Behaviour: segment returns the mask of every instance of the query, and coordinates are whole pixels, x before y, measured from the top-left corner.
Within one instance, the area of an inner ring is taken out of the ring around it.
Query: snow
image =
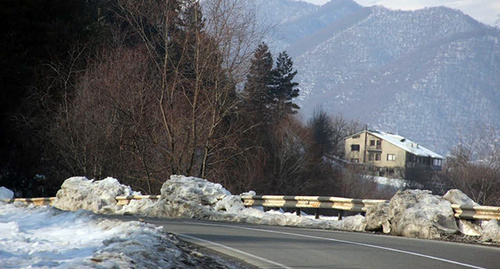
[[[339,221],[337,217],[322,217],[318,219],[304,213],[300,216],[280,209],[265,212],[262,207],[245,208],[240,195],[233,195],[221,185],[198,178],[175,175],[162,186],[160,198],[156,203],[148,199],[134,200],[129,205],[116,205],[115,196],[139,194],[129,187],[121,184],[114,177],[98,181],[77,177],[67,179],[59,190],[54,206],[75,212],[62,211],[53,207],[42,207],[26,206],[19,203],[10,204],[0,201],[0,268],[31,268],[35,267],[86,268],[204,268],[215,263],[220,263],[218,269],[232,266],[191,251],[173,235],[163,232],[162,228],[139,222],[124,222],[101,218],[91,213],[126,214],[155,217],[189,218],[259,224],[356,231],[372,231],[381,230],[385,233],[420,238],[439,238],[443,235],[460,231],[467,235],[480,236],[483,241],[500,241],[500,227],[497,221],[466,222],[461,220],[457,226],[449,200],[474,204],[472,200],[458,190],[451,190],[444,198],[422,190],[410,190],[400,191],[388,202],[368,209],[366,218],[360,215],[346,217]],[[12,192],[4,188],[0,188],[3,200],[12,199]],[[251,190],[241,195],[256,195]]]
[[[369,133],[394,145],[400,148],[417,156],[429,157],[441,159],[444,159],[444,157],[426,148],[421,146],[416,143],[405,138],[401,136],[393,134],[380,131],[370,130],[369,129]]]
[[[435,239],[441,238],[444,235],[455,233],[459,231],[450,202],[445,200],[442,196],[432,195],[431,191],[419,190],[407,190],[403,191],[399,191],[388,202],[369,209],[366,215],[367,229],[372,230],[378,230],[383,228],[383,232],[408,237]]]
[[[368,177],[366,178],[371,179],[375,182],[380,185],[389,186],[393,187],[397,189],[401,189],[407,186],[407,182],[403,179],[395,178],[391,178],[376,176],[372,176],[374,177]]]
[[[461,191],[457,189],[452,189],[448,191],[447,191],[443,197],[445,199],[449,201],[450,203],[455,204],[467,206],[475,206],[480,205],[474,201]]]
[[[75,211],[81,209],[89,210],[95,213],[117,213],[119,206],[117,206],[115,196],[141,195],[139,192],[135,192],[128,186],[120,184],[117,179],[111,178],[109,177],[99,181],[90,180],[84,177],[73,177],[64,181],[60,189],[56,195],[57,198],[53,206],[63,210]],[[135,202],[133,206],[138,206]]]
[[[407,0],[403,1],[399,0],[355,0],[359,5],[366,6],[381,5],[391,9],[410,10],[416,10],[429,7],[442,6],[460,10],[481,22],[492,25],[498,20],[498,15],[500,12],[500,2],[491,0],[477,0],[473,1],[455,0]],[[319,1],[317,0],[306,0],[308,2]]]
[[[46,268],[50,267],[61,268],[206,268],[211,265],[219,263],[217,268],[227,268],[232,266],[222,264],[219,260],[208,259],[199,253],[193,254],[186,250],[184,245],[174,235],[163,233],[162,228],[138,222],[124,222],[99,218],[87,211],[67,212],[61,211],[48,207],[27,207],[18,203],[12,204],[0,203],[0,259],[0,268]]]
[[[246,208],[243,203],[240,195],[233,195],[219,184],[213,183],[203,179],[192,177],[173,175],[170,180],[166,181],[162,187],[160,200],[152,207],[139,213],[152,217],[196,218],[201,219],[207,219],[217,221],[227,221],[256,224],[318,228],[343,229],[360,231],[364,229],[364,217],[359,215],[347,217],[340,221],[329,218],[314,219],[310,217],[302,217],[292,213],[288,213],[280,211],[271,211],[265,212],[261,209],[255,208]],[[243,195],[256,193],[252,192]]]
[[[96,181],[83,178],[71,178],[66,181],[57,195],[58,200],[54,205],[66,210],[74,210],[83,209],[98,213],[119,214],[131,214],[150,217],[185,218],[204,219],[215,221],[223,221],[244,223],[328,229],[337,229],[353,231],[378,230],[396,235],[424,238],[438,238],[451,233],[461,232],[466,235],[477,236],[481,235],[484,240],[500,240],[500,238],[493,236],[496,226],[482,222],[476,222],[461,220],[457,223],[450,203],[469,204],[476,204],[459,190],[451,190],[444,197],[433,195],[430,191],[416,190],[399,191],[389,202],[369,209],[365,217],[360,215],[346,217],[339,221],[336,217],[321,217],[317,219],[304,213],[300,216],[280,210],[271,210],[266,212],[261,208],[248,208],[244,206],[241,196],[256,195],[253,191],[238,195],[233,195],[220,184],[210,182],[204,179],[179,175],[173,175],[162,186],[160,199],[156,202],[146,199],[132,201],[128,205],[118,206],[114,197],[120,195],[129,195],[138,194],[129,187],[121,184],[115,179],[110,178],[100,181]],[[405,182],[399,181],[389,182],[384,178],[376,178],[377,182],[399,186]],[[488,226],[488,230],[483,229]]]
[[[500,226],[498,221],[496,220],[492,220],[488,221],[483,221],[481,224],[482,231],[481,234],[482,240],[487,241],[491,241],[500,242]]]
[[[9,189],[8,189],[4,187],[0,187],[0,200],[9,200],[13,198],[14,196],[14,192]]]
[[[115,196],[139,194],[129,187],[121,184],[116,179],[108,178],[100,181],[96,181],[81,177],[74,177],[66,180],[57,194],[57,198],[53,206],[60,209],[73,211],[82,209],[101,214],[131,214],[150,217],[206,219],[216,221],[226,221],[255,224],[337,229],[353,230],[360,231],[364,230],[364,216],[346,216],[342,221],[335,218],[322,217],[318,220],[311,217],[302,217],[295,214],[277,211],[265,212],[261,209],[245,207],[240,195],[233,195],[221,185],[203,179],[178,175],[173,175],[162,186],[160,199],[156,202],[146,199],[134,200],[127,205],[116,205]],[[251,191],[241,195],[255,195],[255,192]]]

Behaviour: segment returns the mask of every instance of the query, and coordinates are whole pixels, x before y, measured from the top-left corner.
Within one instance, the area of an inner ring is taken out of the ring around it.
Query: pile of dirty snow
[[[339,229],[353,231],[381,231],[392,234],[410,237],[435,239],[460,232],[466,235],[480,236],[482,240],[500,242],[500,228],[497,221],[476,221],[456,220],[450,203],[473,205],[478,205],[459,190],[450,190],[444,197],[433,195],[430,191],[420,190],[411,190],[399,191],[388,202],[369,208],[365,217],[360,215],[346,217],[342,220],[332,219],[314,219],[280,211],[265,212],[262,208],[248,208],[244,206],[240,195],[233,195],[220,184],[210,182],[204,179],[174,175],[162,185],[160,198],[156,203],[148,199],[132,200],[130,204],[122,206],[116,204],[115,196],[139,194],[129,187],[121,184],[116,179],[110,178],[99,181],[95,181],[84,178],[70,178],[64,182],[61,189],[57,194],[57,199],[54,206],[64,210],[72,210],[85,209],[96,213],[119,214],[131,214],[150,217],[189,218],[259,224],[329,229]],[[243,195],[255,195],[254,191]]]
[[[5,200],[10,200],[14,198],[14,192],[9,189],[8,189],[4,187],[0,187],[0,201]]]
[[[18,203],[12,204],[0,203],[0,268],[46,268],[50,267],[67,268],[234,268],[229,265],[191,250],[174,236],[163,232],[162,228],[138,222],[124,222],[99,218],[85,211],[65,212],[48,207],[27,207]]]
[[[496,242],[500,242],[500,228],[499,224],[497,220],[472,220],[458,219],[458,225],[459,229],[462,234],[475,237],[480,237],[481,240],[486,242],[491,241]],[[456,189],[451,189],[442,197],[454,204],[465,206],[479,206],[479,204],[477,203],[461,191]]]
[[[364,229],[363,217],[359,216],[347,217],[340,221],[329,219],[314,219],[298,216],[294,214],[274,211],[275,212],[265,212],[261,209],[255,208],[246,208],[243,203],[240,195],[233,195],[220,184],[210,182],[204,179],[174,175],[170,179],[163,184],[161,191],[161,199],[147,212],[147,216],[156,217],[189,218],[206,219],[218,221],[227,221],[257,224],[322,228],[332,228],[354,230],[360,231]],[[243,195],[255,195],[254,191]]]
[[[500,226],[497,220],[491,220],[487,221],[479,220],[474,220],[456,219],[451,204],[457,204],[465,206],[478,206],[478,204],[461,191],[456,189],[451,189],[444,196],[432,195],[431,191],[421,190],[412,190],[398,191],[395,196],[385,203],[367,209],[365,222],[367,231],[381,231],[395,235],[429,239],[436,239],[446,237],[447,235],[459,233],[468,236],[478,237],[481,241],[486,242],[491,241],[496,242],[500,242]]]
[[[91,211],[95,213],[103,214],[107,213],[116,214],[122,207],[117,205],[116,198],[117,196],[140,195],[140,192],[135,192],[128,186],[120,184],[117,179],[111,178],[109,177],[98,181],[90,180],[84,177],[73,177],[65,180],[60,189],[56,195],[56,199],[53,205],[55,207],[64,210],[74,211],[82,209]]]
[[[364,217],[360,216],[347,217],[342,220],[322,219],[313,219],[282,212],[264,212],[262,208],[245,208],[240,195],[233,195],[220,184],[210,182],[204,179],[174,175],[162,185],[160,198],[156,203],[148,199],[133,200],[127,205],[116,205],[115,196],[138,194],[129,187],[121,184],[115,179],[109,178],[99,181],[95,181],[80,177],[67,178],[58,192],[54,206],[63,210],[76,210],[83,209],[97,213],[116,214],[131,214],[152,217],[181,218],[189,218],[248,223],[274,225],[353,230],[360,231],[364,230]],[[244,195],[256,195],[253,191]]]
[[[447,201],[440,196],[434,195],[429,191],[421,190],[407,190],[403,191],[399,191],[391,198],[389,202],[370,208],[366,214],[366,220],[368,229],[373,230],[381,229],[387,233],[409,237],[435,239],[440,238],[444,235],[451,234],[458,232],[458,228],[454,216],[454,212],[449,201]]]

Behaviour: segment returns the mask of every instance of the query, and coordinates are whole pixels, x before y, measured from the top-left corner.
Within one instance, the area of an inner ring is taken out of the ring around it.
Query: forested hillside
[[[294,80],[298,72],[286,51],[272,55],[262,38],[265,31],[247,1],[222,0],[205,2],[202,10],[198,1],[186,0],[152,1],[120,0],[98,1],[60,1],[50,0],[32,1],[2,1],[2,71],[2,109],[0,161],[0,185],[16,190],[16,196],[52,196],[63,180],[71,176],[80,175],[98,179],[113,176],[144,193],[158,193],[163,182],[173,174],[198,176],[222,183],[234,192],[253,190],[271,193],[302,193],[333,190],[336,185],[331,183],[336,169],[322,158],[328,154],[341,154],[340,138],[335,141],[314,130],[325,127],[326,122],[304,124],[294,118],[299,108],[294,101],[300,94],[300,85]],[[344,136],[350,123],[339,118],[338,138]]]
[[[344,153],[343,139],[368,125],[398,133],[437,151],[455,146],[448,157],[447,165],[440,174],[422,173],[415,185],[442,192],[451,187],[462,189],[477,201],[498,203],[500,152],[498,139],[500,30],[483,25],[459,12],[446,8],[432,8],[412,12],[392,11],[380,7],[364,8],[349,0],[335,0],[321,7],[294,1],[211,0],[200,3],[194,0],[108,0],[102,1],[8,0],[0,2],[1,27],[0,64],[3,72],[0,76],[0,185],[15,191],[17,197],[53,196],[67,177],[78,176],[99,179],[111,176],[145,194],[158,194],[162,183],[173,175],[195,176],[221,183],[233,193],[253,190],[265,194],[334,195],[352,197],[381,198],[389,196],[361,166],[349,166],[342,160]],[[282,38],[271,38],[270,33],[283,33]]]

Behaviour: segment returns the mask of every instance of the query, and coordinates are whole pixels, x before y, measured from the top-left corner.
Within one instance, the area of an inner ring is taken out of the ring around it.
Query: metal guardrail
[[[129,204],[131,200],[136,200],[149,199],[153,201],[156,201],[160,199],[160,195],[133,195],[129,196],[118,196],[115,198],[117,201],[117,205],[125,205]]]
[[[496,220],[500,220],[500,207],[488,206],[468,206],[462,205],[452,204],[452,207],[455,212],[455,217],[461,219],[467,219],[486,220],[490,220],[494,219]]]
[[[354,199],[337,197],[317,196],[291,196],[269,195],[258,195],[254,196],[242,196],[243,204],[248,207],[255,206],[260,206],[272,208],[294,208],[299,209],[296,213],[300,214],[300,209],[304,208],[309,208],[318,209],[323,208],[339,210],[340,214],[344,211],[362,212],[366,212],[368,207],[386,202],[386,200],[370,199]],[[488,206],[469,206],[452,204],[452,207],[455,212],[455,217],[459,219],[492,220],[500,220],[500,207]],[[57,197],[46,197],[44,198],[19,198],[2,201],[8,203],[19,202],[27,204],[33,204],[37,206],[48,205],[52,205]],[[117,205],[127,205],[132,200],[150,199],[157,202],[161,195],[135,195],[133,196],[120,196],[116,197]]]
[[[335,197],[313,196],[289,196],[267,195],[258,195],[254,196],[244,196],[242,197],[245,207],[256,206],[286,208],[297,208],[300,215],[300,208],[327,208],[340,210],[339,218],[341,217],[342,211],[365,212],[368,207],[386,202],[386,200],[368,199],[354,199]],[[455,204],[451,204],[455,213],[454,216],[459,219],[492,220],[500,220],[500,207],[488,206],[467,206]]]
[[[56,199],[56,197],[45,197],[41,198],[17,198],[9,200],[2,200],[5,202],[11,203],[15,202],[19,202],[27,204],[33,204],[37,206],[48,205],[52,205],[53,203]]]
[[[296,213],[300,216],[301,212],[300,209],[305,208],[312,208],[317,209],[315,218],[319,218],[319,209],[323,208],[326,209],[334,209],[338,210],[338,218],[342,220],[343,211],[364,212],[371,206],[386,202],[386,200],[366,199],[354,199],[337,197],[317,196],[290,196],[268,195],[258,195],[254,196],[242,196],[243,204],[248,207],[255,206],[289,208],[297,209]]]
[[[243,201],[245,206],[283,207],[284,208],[324,208],[341,210],[359,212],[366,212],[368,207],[386,202],[386,200],[366,199],[354,199],[337,197],[315,196],[290,196],[268,195],[257,195],[255,196],[242,196]]]

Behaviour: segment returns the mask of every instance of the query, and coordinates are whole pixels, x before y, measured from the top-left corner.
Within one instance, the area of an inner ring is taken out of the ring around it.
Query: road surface
[[[430,240],[414,239],[374,234],[271,226],[262,226],[192,220],[141,218],[146,222],[161,226],[168,232],[174,233],[184,240],[228,255],[244,261],[259,268],[405,268],[500,268],[500,248]],[[135,219],[138,217],[125,216],[117,218],[124,220]]]

